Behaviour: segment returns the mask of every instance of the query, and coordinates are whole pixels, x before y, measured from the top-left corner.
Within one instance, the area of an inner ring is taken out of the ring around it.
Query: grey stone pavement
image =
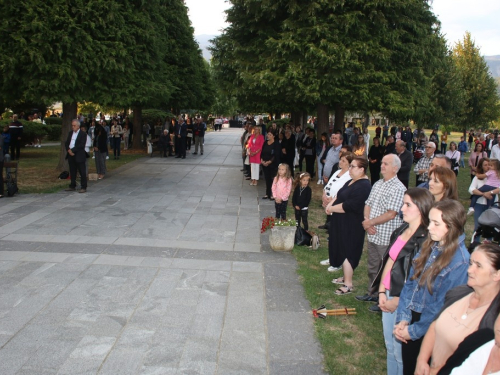
[[[61,192],[48,195],[22,195],[0,200],[0,374],[324,374],[321,349],[314,335],[313,319],[296,272],[296,262],[290,253],[274,253],[269,247],[267,235],[260,235],[261,218],[274,213],[274,203],[258,200],[264,191],[264,181],[256,189],[242,178],[239,140],[242,130],[224,129],[220,132],[206,134],[204,156],[187,154],[187,159],[146,157],[124,166],[97,182],[91,182],[87,194]]]

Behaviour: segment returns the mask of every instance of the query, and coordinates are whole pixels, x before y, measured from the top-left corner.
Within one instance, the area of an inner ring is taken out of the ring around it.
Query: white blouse
[[[492,349],[495,344],[495,340],[492,340],[477,349],[463,362],[461,366],[454,368],[450,375],[461,375],[482,374],[487,363]],[[495,372],[490,375],[499,375],[500,372]]]
[[[334,173],[324,188],[324,191],[327,197],[336,197],[338,190],[340,190],[345,184],[347,182],[351,180],[351,175],[350,177],[349,171],[345,172],[341,177],[338,177],[341,171],[340,169]]]

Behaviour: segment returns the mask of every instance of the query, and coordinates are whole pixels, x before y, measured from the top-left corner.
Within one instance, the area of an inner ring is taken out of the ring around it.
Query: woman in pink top
[[[405,192],[402,209],[404,224],[394,231],[391,236],[390,243],[383,258],[376,278],[373,284],[379,283],[379,307],[382,311],[383,332],[387,351],[387,373],[391,375],[403,375],[402,353],[401,342],[397,340],[393,333],[400,294],[408,277],[413,258],[420,248],[427,236],[427,227],[429,223],[428,215],[434,200],[433,196],[427,189],[417,188],[410,188]],[[374,305],[369,310],[376,311],[378,306]]]
[[[291,193],[293,178],[292,180],[290,169],[288,165],[289,164],[281,163],[278,167],[277,177],[274,178],[272,186],[272,194],[275,200],[276,218],[286,220],[286,210],[289,197]]]
[[[247,144],[247,152],[249,156],[249,160],[251,167],[251,180],[250,185],[256,186],[259,179],[259,173],[261,154],[262,148],[265,140],[261,133],[261,127],[257,126],[253,128],[253,133],[250,137]]]

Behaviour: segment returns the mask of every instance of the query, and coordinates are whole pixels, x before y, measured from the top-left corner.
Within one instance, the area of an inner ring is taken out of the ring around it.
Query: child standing
[[[275,199],[276,217],[278,219],[286,220],[286,210],[289,196],[291,192],[292,185],[292,181],[291,172],[288,164],[282,163],[278,167],[278,171],[276,176],[273,181],[272,188],[272,194]]]
[[[496,194],[493,194],[492,191],[500,188],[500,161],[493,159],[489,159],[490,169],[484,174],[476,174],[476,177],[481,180],[486,178],[484,185],[478,189],[481,193],[486,193],[482,195],[487,201],[487,205],[488,209],[493,203]],[[472,195],[471,204],[468,211],[468,215],[474,214],[474,207],[477,201],[481,196],[479,195]]]
[[[312,189],[308,186],[311,177],[309,173],[302,173],[296,178],[295,185],[295,189],[292,198],[292,204],[295,209],[295,218],[299,227],[302,219],[304,229],[308,231],[308,206],[311,200],[312,194]]]

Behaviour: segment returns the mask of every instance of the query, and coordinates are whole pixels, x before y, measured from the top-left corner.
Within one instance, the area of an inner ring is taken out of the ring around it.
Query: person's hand
[[[296,211],[297,210],[300,210],[300,207],[299,206],[295,206]]]
[[[374,235],[378,232],[377,231],[375,227],[371,227],[367,229],[366,228],[366,233],[370,235]]]
[[[286,155],[286,150],[284,147],[282,150],[282,153]]]
[[[400,321],[395,327],[393,331],[393,333],[398,340],[404,343],[408,343],[406,342],[411,339],[408,332],[408,327],[409,323],[405,321]]]
[[[488,200],[492,199],[493,197],[493,195],[489,192],[485,192],[484,194],[483,192],[483,197]]]
[[[362,223],[363,228],[366,230],[374,225],[371,224],[371,221],[368,219],[365,219]]]
[[[382,311],[387,312],[385,308],[385,305],[387,301],[387,297],[385,293],[381,293],[381,292],[378,294],[379,298],[379,306]]]
[[[429,375],[431,374],[430,367],[427,361],[421,359],[418,356],[414,374],[415,375]]]
[[[397,297],[395,297],[389,300],[384,294],[385,300],[383,307],[381,305],[380,308],[385,312],[392,313],[397,309],[399,302],[399,298]],[[381,293],[379,296],[379,305],[380,303],[380,299],[382,295]]]
[[[178,134],[178,138],[181,138],[181,136],[182,135]]]
[[[279,204],[283,202],[282,201],[280,198],[275,198],[275,202]]]
[[[328,177],[323,177],[323,180],[326,185],[328,182]]]

